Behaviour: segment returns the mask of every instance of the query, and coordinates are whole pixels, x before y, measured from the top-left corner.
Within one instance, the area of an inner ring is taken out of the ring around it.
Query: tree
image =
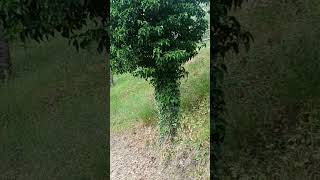
[[[131,73],[136,76],[146,79],[152,84],[155,90],[155,97],[159,115],[159,123],[160,140],[170,137],[174,137],[179,125],[178,117],[179,113],[180,99],[179,80],[185,76],[186,72],[182,65],[196,55],[198,45],[207,27],[207,22],[204,18],[205,12],[200,5],[200,1],[188,0],[127,0],[117,1],[113,0],[111,3],[111,27],[112,31],[111,40],[111,63],[112,71],[116,73]]]
[[[218,162],[220,155],[221,145],[224,140],[226,128],[226,122],[224,118],[225,108],[224,96],[222,88],[224,78],[224,73],[227,73],[227,68],[224,62],[224,58],[226,53],[233,50],[235,53],[239,53],[239,45],[244,44],[248,51],[250,42],[253,38],[251,34],[247,31],[243,31],[239,22],[234,16],[230,16],[229,12],[232,7],[236,8],[241,7],[243,0],[216,0],[212,2],[211,17],[211,31],[212,39],[210,67],[210,79],[211,83],[210,90],[210,115],[212,120],[211,123],[211,144],[213,147],[211,149],[213,157],[212,171],[211,173],[214,179],[219,179],[218,172]]]

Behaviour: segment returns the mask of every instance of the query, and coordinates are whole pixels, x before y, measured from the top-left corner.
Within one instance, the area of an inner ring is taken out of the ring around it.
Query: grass
[[[106,115],[107,110],[105,66],[103,56],[99,55],[93,50],[87,51],[83,50],[78,53],[63,38],[58,38],[39,44],[32,42],[28,42],[25,48],[18,42],[12,42],[11,50],[14,72],[12,79],[7,84],[0,85],[0,130],[1,136],[0,163],[0,178],[33,179],[105,179],[107,170],[106,131],[107,126]]]
[[[229,70],[225,83],[225,88],[228,114],[227,118],[228,124],[227,134],[223,150],[222,167],[223,179],[319,179],[319,174],[316,169],[319,169],[319,140],[320,130],[318,124],[320,118],[319,114],[320,110],[318,106],[320,94],[319,78],[319,47],[320,30],[319,17],[320,4],[317,0],[305,1],[284,2],[272,0],[273,1],[264,1],[265,6],[259,6],[260,0],[256,7],[251,7],[251,3],[245,3],[242,10],[234,12],[245,29],[251,31],[255,38],[249,53],[242,52],[238,57],[230,54],[226,60]]]
[[[129,74],[125,74],[121,75],[115,75],[114,78],[115,85],[111,89],[111,131],[115,132],[124,131],[128,128],[132,128],[137,122],[149,122],[152,124],[157,120],[157,114],[154,99],[154,91],[152,86],[146,81],[142,79],[134,77]],[[204,99],[209,97],[209,47],[201,50],[199,54],[190,62],[186,63],[186,68],[189,73],[188,77],[182,80],[181,91],[182,96],[181,99],[181,109],[182,113],[186,113],[190,110],[195,110]]]
[[[111,131],[122,131],[133,126],[137,121],[147,120],[156,116],[154,105],[153,96],[153,89],[148,83],[141,79],[136,78],[128,74],[122,75],[114,75],[114,81],[115,85],[111,89],[111,95],[110,100],[111,107],[110,111],[111,123]]]
[[[174,153],[178,153],[178,149],[182,147],[184,150],[191,149],[196,151],[196,158],[203,163],[208,165],[209,159],[209,126],[209,88],[210,82],[209,69],[209,43],[207,47],[202,49],[196,57],[184,66],[189,73],[188,77],[182,79],[181,90],[181,127],[179,130],[175,147],[170,150]],[[115,75],[114,78],[115,85],[111,89],[111,107],[110,111],[111,121],[111,133],[120,133],[134,127],[138,123],[142,123],[156,127],[157,123],[157,113],[154,100],[154,91],[152,86],[145,80],[134,77],[129,74],[125,74],[121,75]],[[205,165],[201,164],[198,172],[200,176],[208,175],[208,168],[204,168]]]

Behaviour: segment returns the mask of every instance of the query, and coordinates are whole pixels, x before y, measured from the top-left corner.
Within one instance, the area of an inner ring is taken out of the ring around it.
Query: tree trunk
[[[11,74],[11,70],[12,66],[10,56],[9,49],[9,45],[8,41],[5,37],[3,29],[0,26],[0,80],[3,80],[1,81],[8,79],[9,75]]]
[[[158,124],[160,135],[160,143],[164,140],[170,139],[174,137],[179,126],[179,119],[180,97],[180,93],[179,84],[178,80],[174,80],[167,78],[160,80],[159,79],[155,81],[154,85],[155,91],[155,98],[158,110],[159,116],[159,120]]]

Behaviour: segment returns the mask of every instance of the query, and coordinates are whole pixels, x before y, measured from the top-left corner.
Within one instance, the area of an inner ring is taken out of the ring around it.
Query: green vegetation
[[[228,112],[226,118],[228,123],[225,142],[222,151],[222,179],[298,179],[319,179],[320,141],[320,118],[319,113],[320,83],[319,79],[320,65],[320,20],[320,2],[316,0],[305,1],[301,0],[287,2],[273,0],[244,3],[242,9],[232,12],[239,20],[244,28],[252,33],[255,39],[249,53],[241,52],[240,56],[228,54],[226,61],[229,71],[224,82],[224,87]]]
[[[128,128],[132,128],[137,122],[144,122],[152,125],[156,122],[157,116],[153,90],[152,86],[145,80],[135,77],[130,74],[114,75],[115,86],[111,87],[111,131],[116,132],[124,131]],[[209,47],[208,47],[201,50],[197,56],[192,61],[188,62],[185,66],[189,74],[186,78],[182,79],[181,92],[181,103],[182,113],[194,110],[194,108],[198,106],[200,102],[209,97],[209,64]]]
[[[142,0],[140,1],[112,1],[111,6],[111,29],[113,29],[111,37],[111,63],[112,71],[116,73],[131,73],[135,76],[146,79],[154,87],[155,100],[159,119],[158,124],[161,141],[175,136],[177,130],[180,125],[179,119],[180,101],[180,79],[184,77],[186,73],[183,64],[188,61],[197,54],[198,46],[202,39],[208,25],[207,19],[205,19],[206,12],[201,6],[201,2],[209,2],[205,0],[200,1],[186,0],[166,1],[156,0],[154,1]]]
[[[182,79],[181,89],[181,125],[178,131],[174,148],[167,150],[175,153],[185,151],[189,148],[197,151],[197,161],[205,164],[209,163],[209,139],[210,134],[209,121],[209,90],[210,86],[209,71],[209,43],[207,47],[201,50],[198,55],[194,57],[191,61],[185,64],[185,67],[189,74],[186,78]],[[111,132],[114,133],[124,132],[129,129],[134,127],[135,124],[142,123],[155,126],[157,121],[157,114],[153,90],[152,86],[146,81],[128,74],[114,76],[115,85],[111,89]],[[207,176],[209,172],[208,171],[203,164],[199,167],[199,172],[202,172],[202,176]],[[183,149],[177,150],[179,146],[183,146]]]
[[[107,20],[109,1],[91,0],[80,1],[76,0],[49,0],[40,0],[2,0],[0,3],[0,29],[4,31],[8,39],[19,39],[23,41],[30,39],[36,40],[38,43],[58,34],[69,39],[76,48],[82,47],[80,48],[86,47],[92,43],[96,45],[98,51],[101,52],[107,47],[109,47],[109,38],[107,30]]]
[[[5,84],[0,84],[0,139],[1,143],[0,152],[0,178],[32,179],[105,179],[107,171],[107,135],[106,130],[107,122],[106,115],[107,109],[106,88],[107,84],[105,62],[102,55],[98,55],[95,48],[89,51],[81,50],[78,54],[73,47],[68,46],[68,41],[60,37],[40,44],[29,40],[24,48],[22,42],[12,42],[11,54],[14,66],[12,78]]]

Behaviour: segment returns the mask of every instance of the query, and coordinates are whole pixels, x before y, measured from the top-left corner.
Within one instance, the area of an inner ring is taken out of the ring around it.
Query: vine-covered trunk
[[[159,120],[158,124],[160,135],[160,140],[161,142],[166,139],[168,138],[172,139],[175,135],[179,126],[179,119],[180,97],[180,88],[179,90],[180,85],[178,80],[170,79],[171,78],[167,78],[163,79],[157,79],[154,85],[155,89],[155,95],[156,103],[159,115]]]

